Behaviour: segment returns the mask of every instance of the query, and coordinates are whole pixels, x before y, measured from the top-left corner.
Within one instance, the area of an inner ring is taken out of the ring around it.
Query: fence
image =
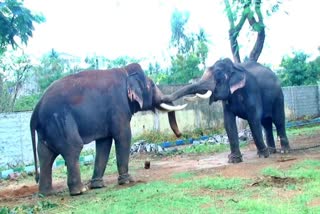
[[[16,113],[4,113],[0,114],[0,167],[4,167],[10,165],[16,165],[22,163],[26,164],[33,162],[33,157],[29,125],[31,112],[18,112]],[[300,119],[304,117],[315,117],[320,115],[320,107],[319,94],[320,90],[318,86],[303,86],[299,87],[283,87],[285,98],[285,108],[287,120],[293,120]],[[191,130],[195,128],[220,128],[223,124],[222,107],[220,102],[214,103],[209,107],[208,101],[200,101],[193,104],[189,104],[185,110],[176,112],[176,115],[179,127],[182,132],[185,130]],[[155,130],[171,132],[166,113],[155,112],[157,113],[147,112],[139,112],[133,116],[131,123],[132,132],[133,136],[138,135],[147,130]],[[174,86],[159,86],[166,95],[178,89],[182,85]],[[85,148],[91,148],[95,145],[91,143],[85,146]],[[183,103],[179,99],[176,103]]]

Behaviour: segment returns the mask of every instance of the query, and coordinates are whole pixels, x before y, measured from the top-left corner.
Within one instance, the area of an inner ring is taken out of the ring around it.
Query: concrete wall
[[[8,166],[8,164],[13,166],[18,164],[25,163],[25,164],[33,162],[33,157],[29,125],[31,114],[31,112],[20,112],[18,113],[4,113],[0,114],[0,167]],[[287,87],[283,88],[285,99],[285,104],[287,120],[292,120],[299,119],[303,117],[312,117],[319,116],[320,113],[319,90],[318,86],[304,86],[300,87]],[[222,127],[223,125],[222,107],[220,101],[209,106],[207,101],[201,101],[193,104],[189,104],[185,110],[177,112],[176,113],[178,124],[181,131],[190,130],[197,128],[215,128]],[[167,115],[166,113],[157,112],[154,114],[151,112],[139,112],[133,116],[131,123],[132,132],[133,136],[139,135],[146,130],[156,130],[172,132],[169,125]],[[161,90],[166,94],[171,93],[182,86],[160,86]],[[92,143],[86,146],[86,148],[94,148],[94,144]],[[183,103],[179,99],[176,104]]]

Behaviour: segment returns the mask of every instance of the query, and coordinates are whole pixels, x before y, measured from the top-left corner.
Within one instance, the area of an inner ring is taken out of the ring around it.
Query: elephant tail
[[[36,149],[37,151],[36,142],[36,138],[35,136],[37,124],[37,106],[36,107],[32,114],[30,122],[30,128],[31,136],[33,151],[34,158],[35,172],[35,179],[38,184],[39,179],[38,162],[37,154]]]

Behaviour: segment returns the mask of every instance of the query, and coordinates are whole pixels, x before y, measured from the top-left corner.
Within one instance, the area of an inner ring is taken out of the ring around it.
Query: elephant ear
[[[234,64],[233,66],[233,70],[232,70],[229,82],[230,87],[230,91],[232,95],[235,91],[244,87],[246,83],[246,75],[243,68],[241,66]]]
[[[127,89],[128,97],[132,102],[137,101],[141,109],[143,106],[143,90],[142,86],[143,82],[143,73],[141,73],[142,69],[141,69],[140,65],[136,64],[131,64],[127,66],[126,65],[127,74],[128,72],[127,85]]]

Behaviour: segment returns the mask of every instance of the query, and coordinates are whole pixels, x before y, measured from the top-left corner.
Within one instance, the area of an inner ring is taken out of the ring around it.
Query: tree
[[[306,53],[302,52],[294,52],[292,57],[287,56],[283,57],[280,66],[283,68],[278,71],[278,75],[281,80],[282,84],[285,86],[313,85],[318,83],[317,82],[320,78],[320,56],[318,56],[315,60],[308,62],[306,61],[309,57]]]
[[[118,57],[112,60],[108,59],[107,61],[108,65],[107,67],[108,69],[112,68],[123,67],[130,63],[134,63],[135,62],[137,63],[141,60],[127,56],[121,56],[119,57]]]
[[[253,47],[249,56],[249,60],[257,61],[262,51],[264,45],[265,37],[265,25],[263,20],[264,16],[261,10],[262,0],[233,0],[231,5],[229,0],[224,0],[226,14],[228,18],[230,24],[229,35],[230,45],[233,56],[234,62],[241,62],[241,57],[240,57],[238,40],[239,34],[245,23],[247,20],[251,28],[252,31],[257,33],[256,41]],[[278,11],[281,1],[275,1],[277,2],[271,5],[271,9],[267,9],[265,14],[269,15],[274,12]]]
[[[3,86],[2,87],[2,92],[0,97],[0,101],[2,105],[1,111],[9,111],[7,110],[13,111],[18,95],[22,88],[23,88],[24,84],[29,76],[32,68],[30,57],[22,52],[10,51],[2,55],[0,62],[0,69],[6,74]]]
[[[200,28],[198,33],[189,33],[185,32],[185,28],[187,23],[189,19],[189,13],[175,10],[171,17],[171,28],[172,34],[171,36],[170,47],[175,49],[176,53],[175,55],[171,56],[171,73],[167,77],[166,83],[187,83],[191,79],[201,76],[202,72],[205,67],[205,63],[208,53],[208,43],[206,35],[204,30]]]
[[[0,57],[2,57],[4,53],[7,49],[8,45],[11,45],[14,50],[17,47],[19,42],[16,41],[17,38],[19,38],[21,44],[27,44],[28,40],[32,36],[34,29],[34,23],[41,23],[45,21],[44,16],[35,14],[28,9],[23,6],[23,1],[17,0],[0,0]],[[7,92],[3,89],[5,88],[3,79],[5,74],[0,72],[0,97],[3,98],[8,96]]]
[[[34,29],[34,23],[41,23],[45,20],[43,16],[34,14],[28,9],[23,6],[23,1],[17,0],[5,0],[0,2],[0,27],[1,25],[0,32],[0,54],[4,52],[9,44],[14,48],[18,46],[18,42],[16,41],[16,37],[19,38],[22,44],[27,44],[28,40],[32,36]]]
[[[49,85],[54,81],[68,74],[69,68],[68,62],[65,60],[59,57],[59,55],[53,48],[52,50],[49,54],[45,54],[41,59],[40,61],[40,65],[35,67],[35,71],[36,77],[40,91],[41,95]]]

